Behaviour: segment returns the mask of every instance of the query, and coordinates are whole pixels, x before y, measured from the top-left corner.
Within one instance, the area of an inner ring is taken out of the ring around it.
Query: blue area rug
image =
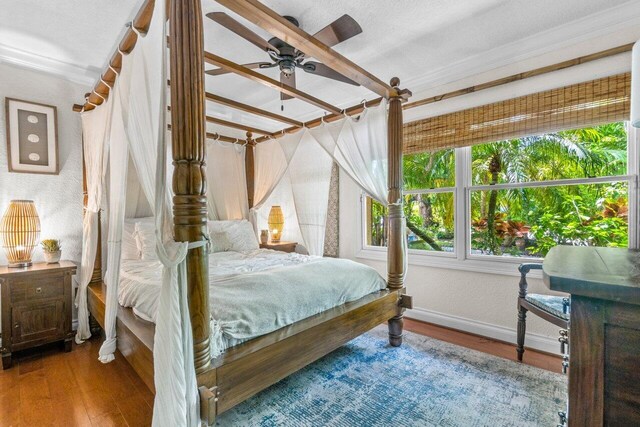
[[[425,426],[471,427],[482,426],[557,426],[557,411],[566,407],[567,377],[412,333],[407,333],[402,348],[393,348],[388,345],[386,327],[378,327],[219,416],[217,426],[331,426],[340,427],[363,426]]]

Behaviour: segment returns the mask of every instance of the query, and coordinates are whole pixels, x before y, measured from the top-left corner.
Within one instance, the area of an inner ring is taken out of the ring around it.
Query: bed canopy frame
[[[210,356],[210,318],[207,251],[203,246],[189,250],[186,257],[188,306],[193,336],[194,366],[199,389],[202,420],[212,425],[217,414],[221,413],[379,324],[388,321],[390,345],[399,347],[402,343],[403,311],[411,306],[411,298],[406,295],[404,285],[406,250],[403,242],[404,220],[402,205],[402,103],[411,96],[411,92],[400,88],[400,80],[394,77],[388,85],[314,38],[256,0],[215,0],[220,4],[370,90],[380,97],[343,110],[314,97],[204,50],[202,14],[200,0],[174,0],[168,3],[171,118],[172,127],[174,236],[176,241],[197,242],[204,240],[207,233],[207,210],[205,164],[205,143],[208,138],[246,145],[245,163],[249,206],[253,207],[254,167],[254,148],[261,142],[363,112],[365,108],[380,104],[383,98],[388,101],[388,268],[387,289],[324,312],[229,349],[213,361]],[[328,113],[313,120],[302,122],[206,92],[204,82],[204,66],[205,62],[239,75],[321,108]],[[153,390],[153,325],[136,318],[131,309],[120,307],[117,318],[117,347],[149,387]],[[135,47],[138,35],[147,33],[153,14],[155,0],[146,0],[123,37],[107,68],[83,105],[74,105],[74,111],[88,111],[99,107],[108,97],[122,65],[122,55],[130,53]],[[255,127],[206,116],[205,102],[212,102],[290,125],[275,134]],[[100,241],[98,247],[93,274],[88,290],[88,304],[93,326],[104,325],[106,291],[102,279]],[[205,132],[207,121],[247,132],[245,140]]]
[[[388,187],[389,217],[387,289],[332,309],[231,348],[213,360],[209,357],[209,319],[207,255],[204,247],[189,250],[187,257],[189,314],[193,334],[194,364],[199,389],[202,420],[213,425],[216,416],[379,324],[388,321],[390,345],[402,345],[403,311],[411,306],[411,298],[405,294],[404,279],[406,254],[403,242],[402,177],[403,123],[402,110],[421,106],[615,55],[632,49],[630,44],[409,103],[410,91],[400,88],[400,80],[394,77],[388,85],[255,0],[215,0],[220,4],[370,90],[379,97],[342,110],[308,94],[283,84],[204,50],[202,17],[200,0],[174,0],[168,3],[171,86],[174,202],[174,232],[176,241],[199,242],[206,233],[207,209],[204,161],[206,138],[232,143],[246,144],[245,159],[249,208],[253,206],[255,146],[262,142],[340,119],[345,115],[354,116],[386,99],[388,103]],[[204,66],[205,62],[309,103],[327,112],[323,116],[304,122],[206,92],[204,85]],[[152,391],[154,326],[137,318],[131,309],[120,307],[117,318],[117,347]],[[134,50],[139,34],[147,33],[153,14],[155,0],[146,0],[109,61],[109,65],[82,105],[74,105],[74,111],[88,111],[98,107],[106,101],[122,67],[122,57]],[[289,126],[276,133],[256,127],[227,121],[205,115],[206,101],[280,122]],[[93,322],[104,327],[105,298],[99,241],[91,282],[88,289],[88,303]],[[245,140],[206,131],[206,121],[247,132]],[[85,181],[85,205],[88,198]]]

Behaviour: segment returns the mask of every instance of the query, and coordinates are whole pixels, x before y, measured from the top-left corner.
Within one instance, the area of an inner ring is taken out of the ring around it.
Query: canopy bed
[[[386,320],[392,347],[402,344],[403,310],[411,306],[411,298],[405,295],[406,245],[402,199],[402,104],[412,94],[394,77],[388,85],[328,47],[340,41],[340,28],[330,26],[313,37],[256,0],[242,1],[217,0],[220,4],[277,37],[281,62],[287,50],[322,61],[304,70],[364,86],[380,97],[342,110],[301,91],[285,80],[279,82],[204,50],[201,0],[172,1],[165,10],[164,2],[145,1],[95,88],[77,109],[83,113],[85,189],[84,248],[77,301],[79,312],[78,343],[90,336],[89,313],[103,328],[107,337],[100,352],[102,362],[112,361],[116,346],[151,389],[155,388],[154,425],[195,425],[197,417],[211,425],[219,414]],[[219,242],[215,228],[228,223],[208,220],[250,218],[255,226],[259,212],[281,181],[287,180],[295,204],[300,235],[312,255],[321,255],[327,193],[316,183],[326,182],[326,166],[334,161],[370,195],[388,207],[388,278],[378,281],[373,270],[349,261],[311,258],[297,254],[229,253],[215,249]],[[205,92],[205,62],[272,88],[329,112],[306,123]],[[133,224],[140,241],[149,240],[141,260],[125,261],[127,226],[125,211],[127,164],[132,162],[154,218],[145,225],[141,219]],[[291,126],[275,133],[206,116],[206,101],[287,123]],[[102,278],[100,214],[103,179],[109,183],[107,270]],[[252,330],[234,341],[223,342],[216,339],[216,321],[237,321],[238,312]],[[206,132],[206,121],[248,131],[244,140]],[[262,321],[253,317],[261,303],[270,316],[285,320],[266,328],[255,327]],[[247,288],[257,299],[250,301],[220,296]],[[276,312],[283,305],[298,308],[323,299],[334,299],[307,310]],[[172,191],[167,190],[166,168],[169,149],[173,163]],[[165,58],[168,54],[170,103],[165,101]],[[342,275],[342,288],[322,282],[332,275]],[[251,275],[235,274],[245,268],[254,269]],[[167,103],[170,107],[171,127],[166,122]],[[168,127],[172,146],[164,144]],[[269,283],[267,292],[254,285]],[[291,290],[295,285],[304,290],[299,295]],[[219,14],[215,19],[234,25]],[[266,269],[254,267],[259,258]],[[351,288],[344,285],[350,281],[359,283]],[[232,289],[223,286],[233,279]],[[164,47],[168,32],[169,50]],[[165,11],[169,11],[167,32]]]

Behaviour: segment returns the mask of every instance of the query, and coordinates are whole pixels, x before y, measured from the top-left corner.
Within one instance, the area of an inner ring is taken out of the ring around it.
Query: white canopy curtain
[[[210,219],[219,220],[247,219],[249,215],[248,201],[246,183],[245,160],[246,147],[238,144],[215,141],[207,141],[207,152],[206,156],[207,168],[207,196]]]
[[[322,256],[324,252],[324,245],[331,173],[333,162],[331,158],[308,132],[304,134],[286,172],[290,180],[294,206],[300,230],[304,244],[310,255]]]
[[[265,227],[271,205],[281,205],[285,217],[285,226],[282,239],[300,241],[312,255],[322,256],[323,252],[329,188],[332,162],[331,157],[325,153],[307,129],[303,131],[284,136],[276,140],[262,142],[256,146],[255,159],[255,183],[254,198],[256,202],[252,212],[252,220],[256,226]]]
[[[105,331],[107,338],[100,351],[100,358],[104,363],[113,360],[116,340],[115,320],[118,308],[117,291],[119,280],[120,246],[124,216],[127,157],[129,150],[136,169],[140,184],[148,200],[155,201],[153,208],[156,220],[156,251],[163,266],[163,280],[159,306],[160,316],[156,325],[154,342],[155,396],[153,424],[157,426],[198,426],[198,395],[193,360],[192,340],[186,293],[186,268],[184,262],[189,245],[172,241],[170,195],[166,180],[167,152],[166,136],[165,71],[166,40],[165,29],[165,1],[157,1],[154,8],[153,19],[147,35],[139,38],[136,47],[131,54],[123,56],[122,70],[109,99],[114,105],[111,123],[106,125],[110,136],[110,180],[108,256],[106,277],[107,291],[105,319]],[[99,113],[103,105],[87,115]],[[91,129],[98,124],[86,123]],[[204,244],[196,243],[193,247]]]
[[[284,135],[282,138],[269,140],[256,145],[255,149],[254,174],[254,204],[251,217],[255,225],[255,212],[262,207],[283,177],[296,150],[300,141],[307,131]]]
[[[362,114],[356,118],[349,117],[337,122],[324,123],[310,131],[318,142],[344,171],[368,194],[383,205],[387,205],[388,154],[387,139],[387,103],[384,99],[378,106],[366,108]]]
[[[87,287],[92,277],[97,250],[99,212],[102,201],[103,180],[106,172],[106,163],[113,102],[109,99],[99,108],[90,113],[85,111],[81,115],[83,126],[83,151],[87,191],[87,203],[83,219],[83,242],[81,264],[79,278],[79,285],[75,303],[78,310],[78,326],[75,341],[79,344],[91,336],[89,325],[89,314],[87,304]]]

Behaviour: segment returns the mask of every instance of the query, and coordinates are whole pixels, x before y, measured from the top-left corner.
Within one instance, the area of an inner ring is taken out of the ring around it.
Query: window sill
[[[531,259],[480,259],[474,258],[461,260],[456,258],[453,254],[422,254],[409,251],[408,258],[409,265],[456,270],[488,274],[493,274],[511,276],[520,276],[518,270],[518,266],[523,263],[530,262],[539,262],[539,260]],[[362,259],[387,262],[387,248],[365,247],[356,253],[356,259]],[[526,276],[530,278],[542,279],[542,275],[541,270],[533,270]]]

